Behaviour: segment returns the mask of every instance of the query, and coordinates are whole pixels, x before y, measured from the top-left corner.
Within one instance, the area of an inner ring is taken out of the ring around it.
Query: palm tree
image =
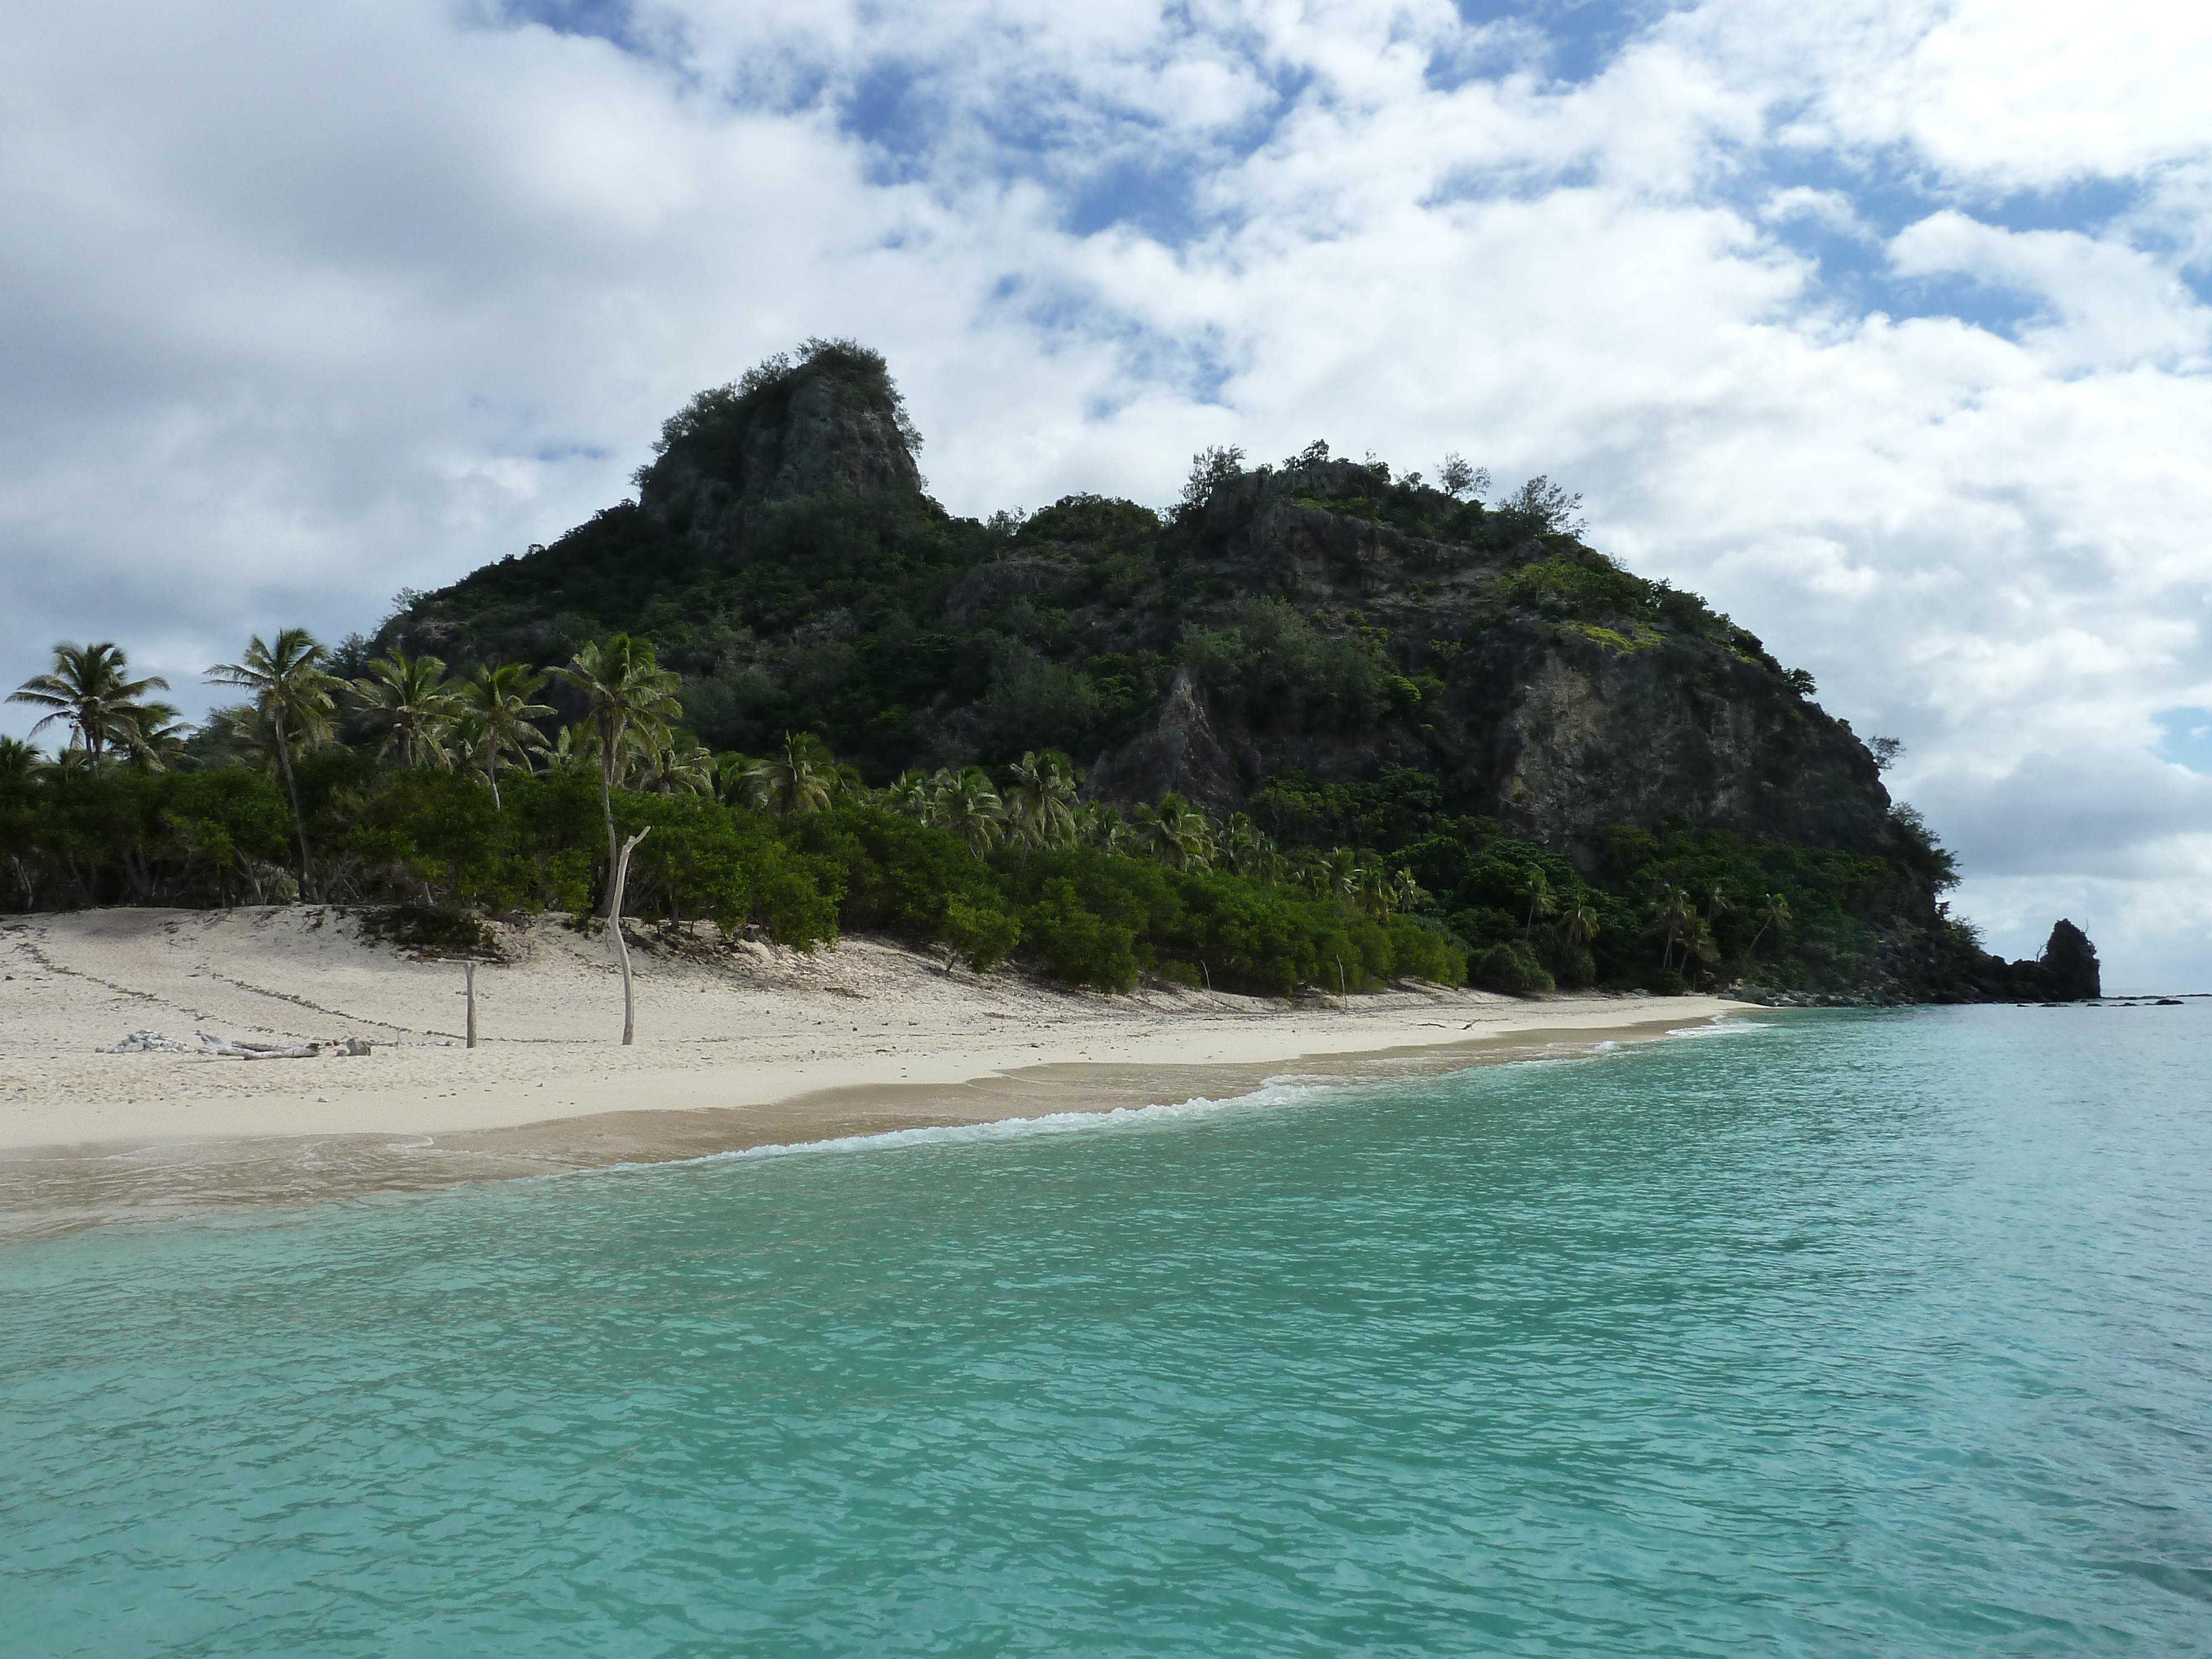
[[[746,772],[748,797],[755,808],[780,814],[815,812],[828,806],[838,784],[834,760],[819,738],[811,732],[788,733],[776,755],[752,763]]]
[[[1792,921],[1792,915],[1785,896],[1779,893],[1769,893],[1764,896],[1759,908],[1753,913],[1759,925],[1747,950],[1747,957],[1754,951],[1760,939],[1770,926],[1786,927]]]
[[[1004,793],[1004,799],[1015,836],[1026,846],[1046,848],[1061,845],[1074,836],[1076,782],[1058,756],[1048,754],[1041,760],[1032,752],[1025,752],[1020,762],[1010,769],[1013,784]]]
[[[1662,934],[1662,970],[1671,966],[1672,951],[1676,943],[1689,931],[1698,917],[1686,894],[1668,884],[1661,884],[1655,898],[1652,921],[1647,932]]]
[[[1683,966],[1686,971],[1692,958],[1709,967],[1718,965],[1720,959],[1719,947],[1707,920],[1693,914],[1685,936]]]
[[[1540,916],[1547,917],[1556,914],[1559,907],[1552,894],[1546,874],[1540,867],[1528,872],[1520,894],[1528,902],[1524,923],[1524,937],[1532,933],[1534,921]]]
[[[268,726],[270,743],[287,786],[298,838],[302,895],[313,892],[311,861],[294,765],[294,755],[330,740],[333,689],[339,682],[325,670],[326,650],[304,629],[283,629],[270,642],[254,635],[240,663],[212,665],[205,672],[210,682],[243,689],[253,693],[255,708]]]
[[[1079,842],[1115,854],[1127,853],[1131,843],[1132,828],[1115,808],[1105,803],[1095,800],[1085,803],[1076,814],[1076,832]]]
[[[546,754],[548,770],[562,770],[573,767],[598,765],[599,744],[590,721],[581,721],[561,727]]]
[[[1370,915],[1379,918],[1387,915],[1395,905],[1395,884],[1393,876],[1383,863],[1364,851],[1358,856],[1355,868],[1355,895],[1361,908]]]
[[[1227,865],[1237,874],[1251,880],[1270,883],[1280,880],[1286,863],[1271,837],[1257,829],[1247,813],[1240,812],[1231,815],[1220,847]]]
[[[667,746],[671,726],[682,712],[675,696],[680,677],[659,666],[652,646],[619,633],[605,641],[590,641],[564,666],[550,673],[583,693],[589,703],[586,739],[570,738],[572,749],[597,749],[604,819],[611,861],[605,915],[615,944],[624,988],[623,1045],[634,1043],[634,997],[632,969],[622,925],[622,907],[630,855],[649,832],[650,826],[618,843],[611,808],[611,789],[626,776],[634,756],[655,756]]]
[[[479,771],[483,769],[481,763],[484,742],[484,726],[477,712],[458,701],[461,683],[457,679],[450,683],[458,698],[442,728],[440,738],[450,764]],[[499,805],[495,789],[495,811]]]
[[[1716,881],[1709,886],[1704,897],[1708,917],[1713,919],[1735,908],[1723,884]]]
[[[959,836],[980,859],[998,837],[1006,814],[1003,801],[981,769],[969,766],[957,775],[941,769],[935,779],[933,802],[933,821]]]
[[[210,709],[204,727],[214,742],[215,750],[226,759],[253,763],[270,776],[282,777],[283,770],[276,751],[273,725],[256,704],[246,703]]]
[[[881,805],[909,817],[924,818],[928,813],[930,803],[930,783],[927,775],[918,769],[910,769],[881,792]]]
[[[1600,915],[1585,893],[1577,893],[1570,901],[1562,916],[1565,935],[1571,944],[1587,945],[1601,932]]]
[[[129,763],[141,772],[163,771],[185,754],[185,739],[192,730],[174,705],[153,701],[140,706],[133,730],[125,739]]]
[[[568,739],[571,753],[587,750],[596,757],[600,778],[604,822],[610,856],[610,906],[615,899],[611,876],[618,857],[618,843],[611,809],[611,790],[627,778],[634,759],[665,747],[672,723],[682,713],[675,696],[680,677],[659,666],[652,646],[620,633],[604,641],[592,641],[574,655],[569,664],[550,673],[583,694],[589,706],[583,728]],[[619,910],[609,909],[610,921],[618,917]]]
[[[1419,885],[1410,868],[1401,868],[1390,878],[1389,895],[1391,905],[1401,909],[1411,909],[1431,897],[1429,893]]]
[[[1358,890],[1359,868],[1358,854],[1351,849],[1341,848],[1310,857],[1301,871],[1302,880],[1319,896],[1349,900],[1356,897]]]
[[[397,647],[386,656],[368,664],[368,677],[352,681],[351,688],[361,701],[365,724],[390,732],[383,750],[387,757],[396,752],[399,765],[409,770],[424,765],[447,766],[452,759],[442,741],[457,708],[456,688],[446,679],[443,659],[432,655],[410,656]]]
[[[661,750],[655,759],[651,775],[652,786],[663,793],[687,793],[713,798],[716,793],[717,765],[713,752],[703,745],[672,746]]]
[[[1131,813],[1137,837],[1158,861],[1179,870],[1208,870],[1217,850],[1211,823],[1173,792],[1163,796],[1155,808],[1139,805]]]
[[[6,700],[50,709],[31,729],[30,736],[58,720],[74,728],[79,743],[96,767],[111,744],[133,750],[143,744],[142,726],[174,719],[177,710],[165,704],[146,705],[142,700],[148,690],[168,689],[167,681],[158,677],[129,679],[127,653],[111,641],[81,647],[63,641],[53,647],[53,672],[29,679]]]
[[[475,741],[471,746],[488,780],[495,809],[501,807],[498,775],[502,755],[512,755],[527,766],[532,755],[546,752],[548,745],[537,721],[555,714],[550,706],[530,701],[545,684],[545,677],[525,664],[489,663],[478,665],[473,675],[457,689],[458,705],[475,723]]]

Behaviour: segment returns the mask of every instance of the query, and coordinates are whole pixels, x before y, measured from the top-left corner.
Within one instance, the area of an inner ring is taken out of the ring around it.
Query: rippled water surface
[[[2182,1654],[2212,1648],[2212,1007],[1992,1009],[1786,1017],[1760,1030],[1559,1061],[1012,1133],[576,1176],[238,1220],[109,1229],[0,1249],[0,1649],[19,1655],[1395,1654]]]

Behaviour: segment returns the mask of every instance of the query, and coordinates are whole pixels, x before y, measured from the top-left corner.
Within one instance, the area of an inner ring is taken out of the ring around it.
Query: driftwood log
[[[301,1044],[275,1044],[227,1040],[200,1032],[198,1036],[202,1053],[210,1057],[252,1060],[315,1058],[326,1052],[358,1055],[368,1053],[368,1045],[356,1038],[337,1042],[313,1042]]]

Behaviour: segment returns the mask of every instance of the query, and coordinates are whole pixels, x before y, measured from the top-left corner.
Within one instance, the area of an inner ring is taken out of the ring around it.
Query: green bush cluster
[[[781,943],[808,949],[855,930],[942,946],[980,973],[1012,957],[1072,985],[1126,991],[1148,975],[1232,990],[1287,996],[1306,985],[1369,990],[1395,978],[1463,983],[1467,959],[1448,930],[1404,915],[1370,916],[1346,902],[1217,871],[1179,870],[1099,848],[999,846],[980,859],[953,833],[856,799],[781,818],[699,795],[623,791],[611,797],[619,835],[651,826],[631,865],[625,911],[639,918],[762,928]],[[458,772],[380,769],[347,750],[304,756],[298,769],[319,878],[335,902],[396,905],[391,936],[417,948],[464,949],[477,915],[587,910],[601,902],[606,861],[597,778],[581,767],[509,775],[498,808],[480,780]],[[232,768],[198,773],[49,772],[14,781],[0,796],[0,848],[17,880],[15,903],[210,905],[294,898],[283,786],[264,774]]]
[[[1444,781],[1414,769],[1389,765],[1373,783],[1334,783],[1293,771],[1277,775],[1253,797],[1252,817],[1287,847],[1346,844],[1370,848],[1409,868],[1466,957],[1468,983],[1510,994],[1595,985],[1668,989],[1745,978],[1799,989],[1842,988],[1854,981],[1882,933],[1900,927],[1949,933],[1954,927],[1932,896],[1957,880],[1953,861],[1906,811],[1897,815],[1905,855],[1892,859],[1668,824],[1655,831],[1622,826],[1603,835],[1594,865],[1585,870],[1563,854],[1506,836],[1492,819],[1451,810]],[[1698,926],[1687,931],[1697,951],[1671,965],[1656,915],[1661,893],[1684,894]],[[1768,898],[1781,896],[1789,920],[1760,922]],[[1566,917],[1584,910],[1589,937],[1577,939]]]
[[[1378,647],[1357,633],[1328,634],[1279,597],[1252,596],[1239,604],[1233,629],[1217,631],[1187,625],[1182,640],[1184,661],[1210,690],[1243,702],[1248,715],[1268,721],[1287,717],[1339,729],[1370,721],[1394,704],[1401,676]]]
[[[1376,919],[1342,902],[1218,871],[1184,871],[1094,848],[1028,848],[1006,845],[977,860],[956,836],[880,807],[848,803],[794,822],[790,833],[810,856],[836,868],[845,927],[942,943],[979,968],[1012,955],[1068,983],[1109,990],[1127,990],[1147,973],[1233,990],[1285,996],[1312,984],[1365,989],[1393,979],[1416,978],[1456,985],[1465,980],[1465,957],[1449,939],[1402,915]]]

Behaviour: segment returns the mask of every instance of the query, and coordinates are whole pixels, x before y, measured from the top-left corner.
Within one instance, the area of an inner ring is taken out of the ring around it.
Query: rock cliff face
[[[915,441],[881,361],[854,362],[847,351],[821,351],[781,379],[749,391],[734,387],[705,394],[665,433],[661,454],[640,476],[639,507],[649,520],[684,538],[708,556],[728,557],[742,545],[748,526],[761,523],[763,508],[796,497],[836,490],[921,490],[923,483],[913,455]]]
[[[1246,793],[1237,767],[1210,721],[1194,674],[1187,668],[1176,672],[1154,727],[1101,757],[1086,782],[1093,798],[1124,804],[1150,803],[1171,792],[1180,793],[1201,810],[1220,818],[1241,808]]]
[[[1653,590],[1579,550],[1557,575],[1532,581],[1519,574],[1563,556],[1533,536],[1483,548],[1428,539],[1355,515],[1375,484],[1364,468],[1337,461],[1296,473],[1246,474],[1217,489],[1206,507],[1200,546],[1182,576],[1201,595],[1176,608],[1175,626],[1234,626],[1241,606],[1260,595],[1344,618],[1400,666],[1423,672],[1417,700],[1364,721],[1313,722],[1220,695],[1204,699],[1180,676],[1160,707],[1159,726],[1104,759],[1094,773],[1094,788],[1109,799],[1152,799],[1164,786],[1223,808],[1267,775],[1292,765],[1328,777],[1370,776],[1385,761],[1437,771],[1511,833],[1589,860],[1599,833],[1615,824],[1679,819],[1690,826],[1888,854],[1899,849],[1889,799],[1868,749],[1786,676],[1753,638],[1685,596]],[[1127,645],[1169,645],[1159,626],[1094,622]]]
[[[1796,995],[1755,989],[1740,992],[1746,1000],[1771,1006],[1859,1005],[1868,1002],[1960,1004],[1996,1001],[2064,1002],[2097,1000],[2102,996],[2100,967],[2095,948],[2078,926],[2063,918],[2056,924],[2043,951],[2036,957],[2009,960],[1966,945],[1956,936],[1936,932],[1900,933],[1889,937],[1850,989],[1840,994]]]

